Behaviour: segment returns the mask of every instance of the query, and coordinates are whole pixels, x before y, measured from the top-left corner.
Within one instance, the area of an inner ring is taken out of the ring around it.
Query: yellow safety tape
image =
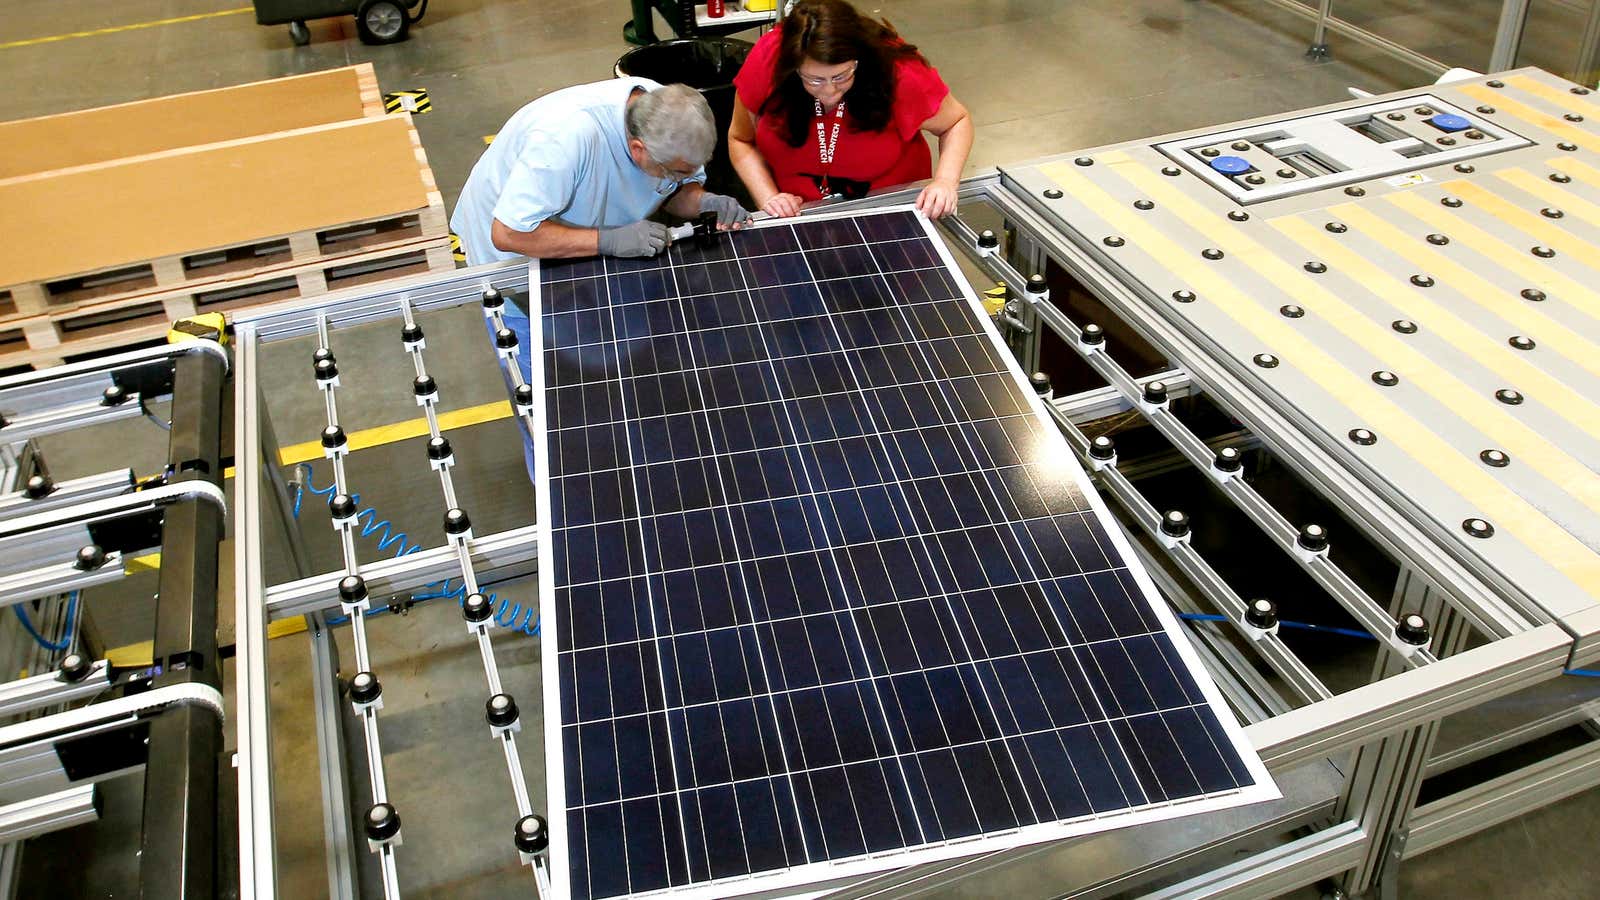
[[[1491,213],[1498,219],[1521,230],[1536,239],[1539,244],[1574,258],[1580,263],[1595,268],[1600,268],[1600,254],[1592,244],[1576,237],[1551,220],[1535,212],[1529,212],[1494,194],[1482,186],[1460,181],[1445,183],[1442,187],[1472,205]],[[1528,248],[1510,248],[1526,253]]]
[[[1413,459],[1419,470],[1432,472],[1476,504],[1503,533],[1510,534],[1583,590],[1600,590],[1600,557],[1505,485],[1482,470],[1481,464],[1425,427],[1383,393],[1370,379],[1349,369],[1249,297],[1191,250],[1180,246],[1127,206],[1116,201],[1065,162],[1042,167],[1043,173],[1109,223],[1145,253],[1159,260],[1187,285],[1223,311],[1240,327],[1297,368],[1314,373],[1327,394],[1363,411],[1359,416],[1352,412],[1350,426],[1366,426]],[[1122,153],[1104,159],[1112,171],[1134,180],[1137,166]],[[1156,183],[1157,192],[1183,203],[1186,198]]]
[[[1292,296],[1321,320],[1335,327],[1355,344],[1370,350],[1404,382],[1418,387],[1497,442],[1514,459],[1539,471],[1588,508],[1600,513],[1600,476],[1511,414],[1490,393],[1468,385],[1425,355],[1387,326],[1362,315],[1312,275],[1264,247],[1239,228],[1215,229],[1216,215],[1182,193],[1161,174],[1140,167],[1124,166],[1123,177],[1200,232],[1211,231],[1216,245]],[[1530,392],[1528,386],[1514,383],[1508,385]]]
[[[1318,225],[1302,219],[1287,217],[1270,221],[1275,228],[1339,271],[1358,282],[1367,290],[1403,311],[1406,317],[1418,321],[1424,328],[1490,369],[1505,376],[1507,384],[1513,384],[1538,399],[1546,408],[1563,413],[1573,425],[1592,436],[1600,437],[1600,404],[1548,374],[1507,343],[1510,334],[1488,336],[1457,317],[1447,304],[1434,302],[1426,296],[1429,292],[1396,278],[1347,248]],[[1544,334],[1535,331],[1536,342],[1543,346]],[[1456,282],[1447,278],[1442,283],[1454,288]],[[1356,229],[1367,235],[1364,223]],[[1405,239],[1397,235],[1386,235],[1389,239]]]
[[[1590,150],[1600,150],[1600,137],[1564,120],[1558,116],[1545,113],[1506,96],[1504,91],[1491,89],[1481,85],[1466,85],[1461,88],[1462,92],[1496,108],[1499,112],[1511,117],[1520,119],[1548,131],[1562,141],[1567,141]]]
[[[1548,316],[1540,304],[1525,301],[1515,294],[1486,282],[1476,273],[1355,203],[1333,206],[1326,211],[1332,216],[1359,230],[1365,235],[1415,264],[1420,272],[1425,272],[1442,280],[1457,292],[1505,321],[1521,334],[1535,336],[1540,345],[1559,353],[1589,372],[1600,376],[1600,345]]]
[[[1547,263],[1526,251],[1508,253],[1506,246],[1501,240],[1451,213],[1447,209],[1419,194],[1397,192],[1387,196],[1389,202],[1474,251],[1524,280],[1528,285],[1558,297],[1592,317],[1600,318],[1600,295],[1585,285],[1560,273]]]
[[[347,436],[349,449],[353,451],[370,448],[430,434],[425,417],[410,420],[353,432]],[[509,401],[498,401],[443,413],[437,416],[441,432],[511,417],[513,413]],[[292,465],[323,457],[323,448],[318,440],[282,447],[279,454],[281,465]]]
[[[143,29],[253,12],[252,6],[142,22],[96,29],[0,43],[0,50],[57,42],[72,39],[96,36]]]
[[[1595,94],[1581,95],[1573,95],[1569,89],[1552,86],[1526,76],[1515,76],[1505,80],[1509,88],[1533,94],[1547,101],[1571,111],[1582,114],[1600,114],[1600,104],[1594,101]]]
[[[158,571],[161,566],[161,553],[156,552],[137,557],[129,558],[124,560],[124,573],[130,575],[145,571]]]

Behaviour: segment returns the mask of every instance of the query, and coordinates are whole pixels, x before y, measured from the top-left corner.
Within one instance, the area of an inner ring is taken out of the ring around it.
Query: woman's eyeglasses
[[[800,75],[800,79],[807,87],[820,88],[830,85],[839,86],[849,83],[854,77],[858,63],[852,63],[850,70],[844,73],[827,78],[817,78]]]

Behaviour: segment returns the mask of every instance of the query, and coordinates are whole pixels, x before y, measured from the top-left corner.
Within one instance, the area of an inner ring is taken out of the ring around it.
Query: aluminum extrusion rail
[[[516,834],[527,821],[538,834],[546,834],[545,823],[534,814],[515,738],[523,726],[515,698],[504,690],[489,633],[490,624],[497,624],[494,601],[480,591],[469,548],[473,540],[470,518],[459,505],[451,472],[456,462],[449,441],[441,435],[436,408],[439,400],[439,388],[434,378],[428,374],[424,357],[425,338],[408,301],[403,297],[399,304],[404,323],[401,334],[403,347],[413,362],[416,377],[412,385],[415,398],[424,411],[430,435],[427,448],[430,467],[437,473],[445,505],[444,528],[448,544],[455,552],[464,592],[462,614],[479,650],[489,693],[485,713],[492,738],[501,744],[517,810]],[[496,335],[501,361],[516,373],[517,348],[515,335],[502,327]],[[544,886],[533,855],[519,852],[519,859],[533,869],[537,890]]]
[[[401,843],[400,817],[389,801],[376,713],[382,707],[381,686],[372,668],[365,618],[371,595],[362,576],[354,540],[359,515],[356,497],[349,484],[344,460],[349,448],[339,418],[336,395],[339,384],[338,364],[331,350],[328,323],[320,313],[315,317],[319,348],[314,355],[315,382],[323,394],[327,425],[321,434],[326,456],[331,460],[334,473],[334,493],[328,504],[342,551],[345,574],[339,586],[341,610],[350,620],[357,670],[351,681],[352,706],[362,725],[373,804],[363,816],[370,849],[379,856],[384,893],[391,900],[400,896],[395,848]],[[368,690],[370,697],[357,698]]]
[[[1412,664],[1424,664],[1432,658],[1399,640],[1394,633],[1395,623],[1383,607],[1363,592],[1345,572],[1327,558],[1326,545],[1318,552],[1301,543],[1302,531],[1294,528],[1244,480],[1223,469],[1218,456],[1171,411],[1166,393],[1155,394],[1148,383],[1143,386],[1106,352],[1104,335],[1092,340],[1090,326],[1078,327],[1049,300],[1049,293],[1038,280],[1031,282],[1003,259],[979,246],[979,235],[954,216],[944,225],[979,262],[1006,283],[1031,285],[1023,294],[1034,313],[1091,367],[1114,387],[1196,468],[1212,480],[1261,530],[1374,635]],[[1243,625],[1243,604],[1207,565],[1201,580],[1215,600],[1219,598],[1229,619],[1251,637]],[[1185,569],[1196,573],[1198,556],[1187,543],[1188,521],[1184,516],[1182,535],[1167,535],[1158,524],[1151,533]],[[1328,696],[1327,692],[1303,666],[1292,666],[1281,673],[1308,699]],[[1114,465],[1101,466],[1090,454],[1089,442],[1072,424],[1057,417],[1092,470],[1115,469]],[[1267,657],[1276,666],[1294,659],[1279,643],[1272,646],[1282,650]],[[1152,528],[1145,511],[1136,502],[1131,508],[1148,530]]]

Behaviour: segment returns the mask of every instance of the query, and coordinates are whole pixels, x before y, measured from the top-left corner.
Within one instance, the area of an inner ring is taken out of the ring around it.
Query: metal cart
[[[288,24],[291,38],[296,46],[309,44],[310,35],[306,20],[349,15],[354,16],[360,40],[368,44],[389,44],[401,42],[407,38],[410,27],[421,20],[426,11],[428,0],[254,0],[257,22],[263,25]]]

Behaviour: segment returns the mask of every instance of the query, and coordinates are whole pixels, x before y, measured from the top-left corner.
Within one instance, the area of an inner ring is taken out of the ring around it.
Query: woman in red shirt
[[[917,198],[917,207],[933,219],[956,211],[958,180],[974,138],[970,115],[914,46],[903,41],[888,23],[865,17],[843,0],[801,0],[783,20],[781,25],[758,40],[735,79],[736,101],[729,137],[730,157],[757,206],[775,216],[796,216],[802,203],[839,193],[849,200],[874,190],[932,178]],[[941,155],[936,173],[923,130],[937,136]]]

